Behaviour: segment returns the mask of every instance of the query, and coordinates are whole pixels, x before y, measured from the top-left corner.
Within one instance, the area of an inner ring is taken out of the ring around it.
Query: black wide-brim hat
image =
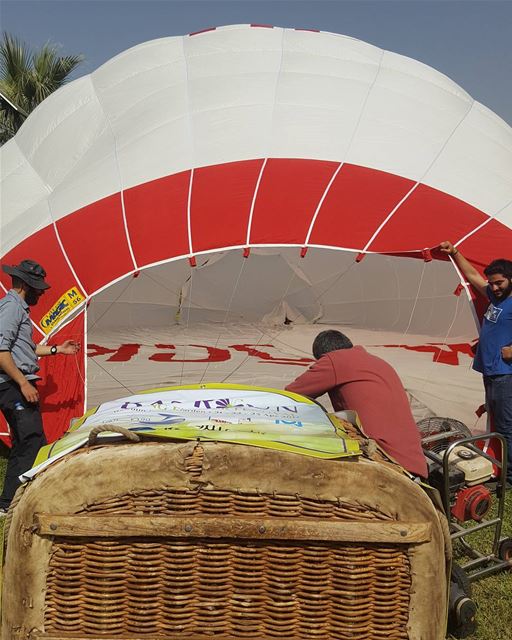
[[[34,289],[43,290],[50,288],[50,285],[45,280],[46,272],[42,266],[33,260],[28,259],[23,261],[18,265],[2,265],[3,271],[9,275],[17,277]]]

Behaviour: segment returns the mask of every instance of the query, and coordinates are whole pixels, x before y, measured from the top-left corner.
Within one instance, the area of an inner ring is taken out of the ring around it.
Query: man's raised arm
[[[483,276],[478,271],[462,254],[450,241],[444,241],[439,246],[441,251],[451,256],[458,267],[471,285],[485,297],[487,288],[487,282]]]

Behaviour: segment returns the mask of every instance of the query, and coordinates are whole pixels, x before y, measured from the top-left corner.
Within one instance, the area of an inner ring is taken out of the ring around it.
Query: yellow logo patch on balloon
[[[85,296],[77,286],[73,286],[59,298],[45,315],[41,319],[39,324],[44,332],[46,334],[50,333],[72,310],[76,308],[85,300]]]

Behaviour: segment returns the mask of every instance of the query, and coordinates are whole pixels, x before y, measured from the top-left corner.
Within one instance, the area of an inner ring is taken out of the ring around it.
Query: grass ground
[[[478,612],[477,616],[478,626],[477,632],[468,639],[471,640],[512,640],[512,571],[496,574],[473,584],[473,599],[477,602]],[[469,539],[470,543],[484,553],[488,553],[492,544],[492,534],[489,529],[472,535]],[[503,530],[502,536],[512,536],[512,490],[507,492]],[[0,457],[0,481],[3,481],[6,463],[5,458]],[[463,562],[464,558],[456,547],[455,556],[458,562]],[[3,533],[3,521],[0,521],[0,540]],[[3,545],[0,545],[0,560],[2,552]]]

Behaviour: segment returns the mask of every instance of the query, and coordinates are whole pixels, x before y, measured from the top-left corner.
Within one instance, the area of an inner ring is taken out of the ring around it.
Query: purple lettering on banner
[[[217,399],[216,404],[217,408],[237,408],[244,407],[244,404],[241,403],[237,404],[231,404],[231,402],[229,398],[225,398],[227,399]]]
[[[296,406],[292,407],[288,407],[282,406],[284,407],[277,407],[278,410],[282,409],[283,410],[293,413],[298,413],[298,409]]]
[[[201,404],[204,404],[204,407],[208,409],[210,409],[212,408],[210,404],[212,402],[214,402],[214,399],[209,399],[205,400],[198,400],[194,402],[194,407],[199,408],[201,407]]]

